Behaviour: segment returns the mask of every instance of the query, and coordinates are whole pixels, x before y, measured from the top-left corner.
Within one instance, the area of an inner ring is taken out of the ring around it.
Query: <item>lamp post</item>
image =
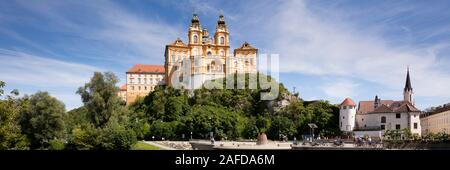
[[[278,134],[279,138],[279,141],[281,141],[281,131],[279,130],[278,132],[279,136]]]
[[[193,132],[191,130],[190,134],[190,138],[192,141],[193,137],[192,134],[193,136]]]
[[[316,124],[312,123],[309,123],[308,126],[310,127],[311,131],[311,135],[312,139],[311,142],[314,141],[314,129],[317,128],[318,128]]]
[[[214,136],[213,131],[213,124],[212,119],[210,116],[209,119],[211,124],[210,135],[209,133],[211,144],[214,144],[214,139],[213,134]]]

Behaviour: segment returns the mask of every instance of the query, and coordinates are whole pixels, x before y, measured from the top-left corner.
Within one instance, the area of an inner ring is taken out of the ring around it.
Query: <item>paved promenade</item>
[[[343,145],[337,146],[332,143],[325,143],[322,145],[313,146],[309,143],[304,145],[300,143],[298,145],[294,145],[290,142],[269,141],[266,145],[256,145],[256,142],[248,141],[244,142],[230,141],[217,141],[212,144],[207,140],[194,140],[192,141],[145,141],[145,143],[161,148],[165,150],[379,150],[384,149],[382,145],[362,146],[356,146],[350,143],[344,143]]]
[[[162,145],[152,141],[143,141],[146,143],[160,148],[164,150],[177,150],[174,148]]]

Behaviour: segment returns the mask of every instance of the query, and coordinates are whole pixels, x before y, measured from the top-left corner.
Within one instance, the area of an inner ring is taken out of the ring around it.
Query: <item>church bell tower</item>
[[[404,102],[405,101],[409,102],[414,105],[413,96],[413,90],[411,84],[410,76],[409,71],[409,66],[407,69],[407,74],[406,81],[403,94],[404,98]]]

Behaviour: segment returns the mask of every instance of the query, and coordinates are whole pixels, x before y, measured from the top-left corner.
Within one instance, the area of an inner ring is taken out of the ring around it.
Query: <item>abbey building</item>
[[[257,73],[257,57],[258,49],[252,47],[249,43],[245,42],[231,53],[230,44],[230,36],[228,28],[223,15],[220,15],[216,25],[214,34],[210,34],[207,28],[203,28],[201,24],[198,16],[194,14],[189,27],[187,37],[187,43],[185,43],[180,39],[175,40],[174,42],[166,46],[164,57],[165,55],[166,84],[171,85],[182,82],[185,88],[199,88],[206,81],[212,79],[221,78],[228,74],[237,73]]]
[[[243,42],[241,46],[231,51],[230,46],[230,34],[224,16],[220,14],[213,34],[210,34],[207,28],[202,27],[200,20],[197,14],[193,14],[188,30],[186,44],[179,37],[172,43],[165,46],[164,61],[164,65],[156,65],[136,64],[126,72],[126,83],[120,87],[119,96],[128,104],[132,103],[139,97],[143,97],[154,90],[155,86],[165,84],[171,86],[180,85],[184,88],[193,89],[201,87],[205,81],[213,79],[222,78],[228,75],[236,73],[257,73],[257,59],[258,49],[254,48],[248,42]]]
[[[408,68],[405,85],[403,92],[403,100],[398,101],[390,100],[382,100],[376,95],[374,100],[366,101],[360,101],[357,106],[351,98],[346,98],[340,105],[340,111],[339,126],[341,131],[353,133],[357,136],[361,136],[368,135],[374,137],[382,137],[382,136],[386,130],[398,130],[409,129],[412,134],[421,135],[421,130],[420,117],[421,111],[415,107],[413,96],[413,89],[411,85],[410,75]]]

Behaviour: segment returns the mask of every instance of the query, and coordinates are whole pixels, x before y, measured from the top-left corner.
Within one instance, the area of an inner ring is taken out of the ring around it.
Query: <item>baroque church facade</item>
[[[186,88],[199,88],[205,81],[218,78],[224,78],[227,74],[240,73],[257,73],[257,57],[258,49],[252,47],[249,43],[245,42],[239,48],[234,49],[231,54],[230,43],[230,36],[228,28],[223,15],[219,16],[214,34],[210,34],[207,28],[203,28],[201,24],[198,15],[193,14],[187,36],[187,43],[185,43],[179,38],[170,44],[166,45],[165,50],[165,70],[166,84],[172,87],[176,83],[180,83]]]
[[[414,134],[421,135],[420,115],[421,111],[415,107],[413,96],[413,90],[410,79],[409,68],[407,69],[406,81],[403,93],[403,100],[398,101],[390,100],[382,100],[376,95],[375,99],[370,101],[360,101],[357,106],[351,98],[347,98],[339,105],[340,109],[339,126],[341,131],[353,133],[357,136],[361,136],[368,135],[374,137],[382,137],[382,136],[386,130],[398,130],[409,129],[413,135]]]
[[[238,73],[257,73],[257,59],[258,49],[252,47],[249,43],[245,42],[238,48],[231,51],[230,46],[230,34],[224,16],[220,15],[213,35],[209,34],[208,29],[202,27],[200,20],[197,14],[193,14],[187,36],[187,44],[178,38],[172,43],[165,46],[165,51],[164,55],[165,59],[164,65],[137,64],[131,67],[126,73],[126,84],[122,85],[117,95],[128,104],[133,103],[138,97],[144,97],[154,90],[156,86],[165,84],[171,86],[175,85],[179,83],[186,89],[191,89],[200,88],[205,81],[218,78],[222,78],[229,74]]]

